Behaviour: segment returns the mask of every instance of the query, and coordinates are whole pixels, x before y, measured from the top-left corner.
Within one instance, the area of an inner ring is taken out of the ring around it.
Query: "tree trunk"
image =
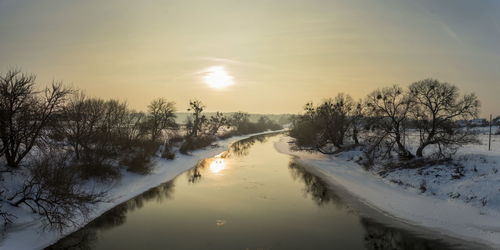
[[[78,143],[76,143],[75,146],[75,154],[76,160],[79,160],[80,158],[80,152]]]
[[[396,138],[396,144],[397,144],[400,157],[401,158],[405,160],[408,160],[413,158],[414,156],[405,148],[401,142],[401,138],[400,135],[397,135]]]
[[[355,144],[359,144],[358,136],[358,132],[357,129],[353,129],[353,132],[352,137]]]
[[[18,166],[18,164],[16,162],[15,155],[13,155],[7,150],[5,153],[5,158],[7,162],[7,165],[13,168],[17,168]]]
[[[420,158],[423,157],[423,151],[426,145],[424,144],[423,144],[420,146],[419,147],[416,152],[416,156]]]

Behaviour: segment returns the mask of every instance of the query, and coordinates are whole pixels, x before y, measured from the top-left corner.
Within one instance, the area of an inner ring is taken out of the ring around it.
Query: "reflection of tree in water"
[[[229,150],[228,156],[244,157],[244,156],[248,155],[250,150],[249,149],[255,144],[256,140],[255,140],[251,138],[243,140],[233,143],[235,144],[232,144]]]
[[[315,201],[317,205],[322,206],[331,202],[333,202],[335,205],[345,207],[344,203],[339,196],[334,193],[322,179],[308,172],[305,168],[295,161],[291,161],[289,164],[289,168],[293,179],[296,180],[301,180],[305,185],[304,194],[309,195]]]
[[[392,228],[360,216],[361,223],[366,231],[364,239],[366,249],[375,250],[401,250],[405,249],[414,250],[443,249],[452,249],[442,241],[415,237],[410,232],[397,228]],[[342,200],[322,179],[306,171],[305,168],[295,161],[290,161],[289,168],[293,179],[302,181],[305,184],[304,193],[310,196],[318,206],[324,206],[325,204],[332,203],[339,207],[347,208],[348,212],[352,212]]]
[[[221,155],[221,158],[228,158],[236,156],[237,157],[243,157],[249,154],[250,149],[256,142],[263,143],[267,142],[270,137],[275,136],[280,133],[274,133],[256,136],[251,137],[238,141],[234,143],[230,146],[229,151]],[[197,165],[186,173],[188,178],[187,178],[189,183],[197,183],[201,181],[204,172],[210,165],[215,158],[209,158],[200,161]]]
[[[250,137],[236,142],[232,144],[227,155],[230,157],[231,156],[243,157],[249,154],[249,150],[256,142],[263,143],[267,142],[267,140],[271,137],[275,136],[279,133],[270,133],[272,134],[268,134]]]
[[[201,181],[202,176],[201,172],[207,168],[212,160],[211,158],[209,159],[205,159],[200,161],[195,167],[191,169],[186,173],[188,178],[188,182],[191,183],[197,183]]]
[[[408,232],[400,229],[387,227],[387,226],[366,218],[361,218],[361,223],[366,230],[366,234],[364,238],[366,248],[373,250],[383,249],[398,250],[419,250],[442,249],[453,249],[441,241],[428,239],[417,238]]]
[[[171,198],[173,191],[174,183],[171,181],[151,189],[138,196],[119,205],[108,211],[94,220],[83,228],[65,237],[52,246],[51,246],[46,249],[93,249],[98,239],[97,233],[100,231],[104,231],[121,225],[126,222],[127,213],[136,209],[138,209],[144,206],[145,202],[155,200],[160,203]]]
[[[133,209],[137,208],[141,208],[144,204],[144,202],[154,200],[158,203],[162,203],[166,200],[171,199],[172,195],[174,191],[174,181],[169,181],[147,191],[132,200],[131,199],[131,204],[129,204],[129,210],[132,210],[132,204],[136,204],[135,205]]]

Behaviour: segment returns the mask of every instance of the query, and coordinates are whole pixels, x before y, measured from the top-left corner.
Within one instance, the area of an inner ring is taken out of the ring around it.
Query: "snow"
[[[462,239],[489,245],[494,248],[500,249],[500,136],[494,135],[492,141],[492,151],[488,151],[488,136],[483,134],[479,137],[483,143],[479,145],[468,145],[458,150],[456,163],[460,165],[459,174],[455,173],[456,166],[447,166],[441,165],[429,167],[422,169],[399,169],[382,176],[377,173],[377,167],[372,170],[368,171],[354,161],[362,154],[358,151],[346,152],[336,156],[326,155],[302,151],[295,151],[290,148],[291,137],[283,137],[274,145],[279,152],[295,156],[298,161],[319,172],[329,183],[342,187],[365,204],[395,218],[408,223],[425,227]]]
[[[69,228],[62,234],[55,231],[44,230],[40,221],[40,217],[27,210],[9,208],[5,206],[1,208],[15,214],[17,217],[13,225],[11,225],[0,241],[0,249],[42,249],[51,245],[67,235],[75,231],[112,208],[152,188],[169,181],[186,171],[194,167],[200,160],[212,157],[226,151],[231,144],[238,141],[255,135],[278,132],[272,131],[229,138],[225,140],[218,141],[216,146],[194,151],[189,155],[177,154],[175,160],[168,160],[160,158],[154,158],[154,169],[152,173],[148,175],[140,175],[124,171],[122,177],[110,187],[104,187],[103,184],[95,184],[93,188],[104,190],[108,190],[107,196],[108,202],[99,203],[88,219],[80,218],[82,222],[79,227]]]

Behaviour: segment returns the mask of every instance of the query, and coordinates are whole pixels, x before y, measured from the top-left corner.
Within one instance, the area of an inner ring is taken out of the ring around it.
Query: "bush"
[[[0,217],[3,221],[3,224],[4,228],[8,225],[12,224],[13,223],[13,219],[18,218],[12,214],[9,213],[1,210],[2,207],[0,203]]]
[[[172,146],[177,143],[179,143],[183,141],[184,140],[183,136],[179,135],[180,134],[176,134],[172,136],[167,140],[167,143]]]
[[[136,154],[131,158],[124,161],[124,165],[128,166],[127,167],[127,171],[143,175],[149,174],[153,170],[153,166],[151,164],[150,157],[148,157],[142,154]]]
[[[75,160],[74,164],[77,168],[81,178],[85,180],[92,179],[96,179],[100,181],[104,181],[113,180],[117,179],[121,177],[119,166],[117,164],[113,164],[114,162],[111,157],[111,153],[107,150],[102,150],[99,148],[92,149],[90,148],[81,152],[81,156],[79,160]]]
[[[227,132],[222,134],[217,137],[220,139],[227,139],[231,137],[236,135],[237,134],[233,131],[229,131],[231,132]]]
[[[170,149],[166,148],[162,154],[161,157],[165,159],[171,160],[175,159],[175,153],[170,151]]]
[[[122,176],[120,172],[119,167],[108,164],[98,161],[87,161],[89,162],[82,163],[76,166],[78,170],[81,179],[87,180],[90,179],[96,179],[100,181],[116,180]]]
[[[14,206],[24,205],[32,210],[32,212],[40,215],[42,219],[42,223],[49,228],[62,231],[65,227],[79,225],[81,217],[86,218],[94,205],[102,200],[105,194],[104,192],[91,192],[86,190],[78,177],[78,173],[74,171],[73,167],[67,165],[68,161],[68,156],[53,152],[36,161],[29,170],[30,176],[22,184],[7,200]]]
[[[309,119],[305,116],[299,116],[293,121],[291,129],[289,133],[291,137],[295,138],[295,144],[300,148],[314,149],[321,148],[325,144],[322,140],[318,133],[319,129],[318,130],[318,125],[313,119]]]
[[[155,155],[159,147],[159,143],[153,141],[147,140],[137,140],[133,142],[133,146],[128,155],[122,162],[123,165],[127,166],[127,171],[144,175],[149,173],[153,170],[153,166],[149,163],[151,163],[151,157]]]
[[[186,154],[191,151],[209,146],[210,145],[215,141],[215,138],[211,136],[202,136],[198,137],[188,137],[181,146],[179,150],[182,154]]]

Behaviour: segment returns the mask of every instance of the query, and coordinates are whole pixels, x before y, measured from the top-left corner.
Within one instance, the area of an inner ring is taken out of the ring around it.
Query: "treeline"
[[[473,94],[460,95],[458,88],[451,84],[432,79],[427,79],[410,84],[406,89],[397,85],[375,90],[362,100],[354,101],[348,94],[340,94],[317,105],[310,103],[306,104],[303,114],[298,115],[293,119],[290,135],[295,139],[295,143],[299,148],[313,150],[328,154],[333,154],[354,148],[363,150],[365,157],[360,162],[369,167],[378,161],[387,163],[394,162],[395,157],[399,160],[394,166],[399,165],[403,162],[421,163],[429,159],[436,160],[450,159],[460,146],[477,141],[476,135],[470,130],[459,125],[458,120],[469,120],[478,116],[480,108],[480,103],[477,97]]]
[[[190,101],[190,108],[187,110],[193,112],[188,118],[186,124],[186,134],[184,137],[184,141],[180,147],[180,153],[187,153],[190,151],[208,146],[214,142],[218,138],[222,139],[231,137],[231,136],[255,133],[271,130],[279,130],[283,128],[282,126],[272,121],[267,117],[261,116],[257,122],[251,122],[249,113],[237,112],[227,116],[220,112],[217,112],[211,116],[208,116],[203,113],[205,107],[200,101],[194,100],[196,101]]]
[[[153,156],[157,155],[167,159],[174,159],[176,150],[186,154],[194,150],[210,145],[219,138],[225,138],[235,135],[281,129],[281,126],[271,121],[266,117],[261,117],[258,122],[250,122],[246,113],[239,112],[229,116],[219,112],[209,117],[203,113],[204,106],[199,100],[191,101],[189,111],[192,113],[184,125],[176,123],[175,104],[163,98],[153,99],[147,108],[147,112],[141,112],[131,109],[126,102],[117,100],[106,100],[86,96],[82,92],[69,89],[61,83],[54,83],[40,91],[36,81],[36,77],[17,70],[11,70],[0,76],[0,174],[0,215],[8,225],[16,217],[12,214],[2,211],[1,206],[5,204],[16,207],[23,206],[40,215],[44,224],[53,229],[62,230],[68,226],[78,224],[80,218],[88,215],[93,206],[105,198],[105,191],[96,191],[89,185],[92,183],[101,183],[100,187],[119,179],[124,170],[139,174],[148,174],[152,169],[151,160]]]
[[[290,124],[291,120],[290,120],[293,115],[291,114],[266,114],[253,113],[249,114],[249,121],[254,123],[258,121],[261,117],[265,117],[269,119],[275,123],[282,125]],[[178,111],[180,112],[176,112],[176,122],[180,123],[184,123],[188,118],[192,114],[188,112],[184,112]],[[218,112],[205,112],[206,117],[207,116],[212,116],[216,114]],[[229,117],[233,115],[238,112],[224,112],[225,115]]]

